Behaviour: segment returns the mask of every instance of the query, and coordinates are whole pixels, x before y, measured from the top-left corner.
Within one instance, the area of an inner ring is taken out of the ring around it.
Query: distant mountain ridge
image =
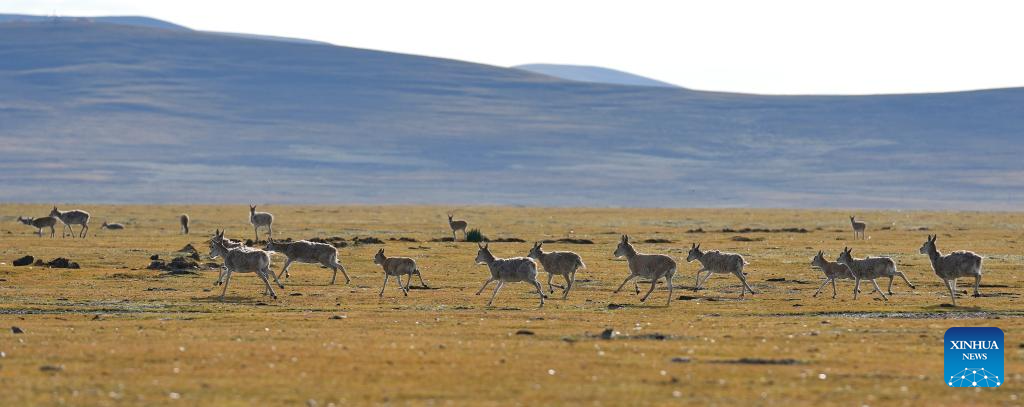
[[[1024,117],[1024,88],[936,94],[869,96],[765,96],[569,81],[525,71],[466,62],[327,45],[271,41],[193,31],[70,20],[44,23],[0,23],[0,153],[0,202],[189,202],[502,204],[554,206],[824,207],[966,209],[1022,209],[1024,173],[1020,163]]]
[[[676,88],[680,86],[626,72],[603,67],[579,65],[551,64],[525,64],[512,67],[515,68],[568,80],[584,82],[639,86],[667,87]]]
[[[48,22],[52,23],[61,22],[92,22],[134,26],[155,28],[177,30],[189,30],[189,28],[166,21],[148,17],[136,16],[111,16],[89,17],[46,16],[41,16],[17,14],[0,14],[0,23],[15,22],[24,22],[31,23]]]

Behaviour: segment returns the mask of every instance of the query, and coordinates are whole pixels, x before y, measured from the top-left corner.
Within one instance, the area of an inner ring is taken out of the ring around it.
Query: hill
[[[512,67],[518,69],[574,81],[639,86],[674,87],[679,86],[664,82],[622,71],[602,67],[577,65],[551,64],[526,64]]]
[[[2,201],[388,203],[446,203],[617,206],[879,207],[1020,209],[1024,179],[1019,161],[1024,115],[1024,89],[1007,89],[941,94],[870,96],[770,96],[701,92],[686,89],[612,85],[568,81],[515,69],[345,47],[277,41],[71,19],[43,23],[11,22],[0,24],[0,124]]]

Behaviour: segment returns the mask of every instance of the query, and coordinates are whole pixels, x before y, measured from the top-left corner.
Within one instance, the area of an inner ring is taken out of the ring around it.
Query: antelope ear
[[[480,242],[476,242],[478,243],[478,247],[481,249],[484,249],[484,247]]]
[[[488,249],[489,247],[489,243],[485,243],[484,248],[484,249]]]

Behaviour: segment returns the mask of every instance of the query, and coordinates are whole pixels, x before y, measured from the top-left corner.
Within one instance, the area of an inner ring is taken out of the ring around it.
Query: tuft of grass
[[[478,229],[473,229],[467,230],[466,235],[466,241],[471,242],[483,242],[487,240],[486,236]]]

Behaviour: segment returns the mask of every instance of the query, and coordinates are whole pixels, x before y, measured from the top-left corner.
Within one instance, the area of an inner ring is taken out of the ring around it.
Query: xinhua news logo
[[[1004,380],[1004,334],[1001,329],[994,327],[954,327],[947,330],[944,337],[945,357],[944,364],[945,380],[949,387],[1000,387]]]

